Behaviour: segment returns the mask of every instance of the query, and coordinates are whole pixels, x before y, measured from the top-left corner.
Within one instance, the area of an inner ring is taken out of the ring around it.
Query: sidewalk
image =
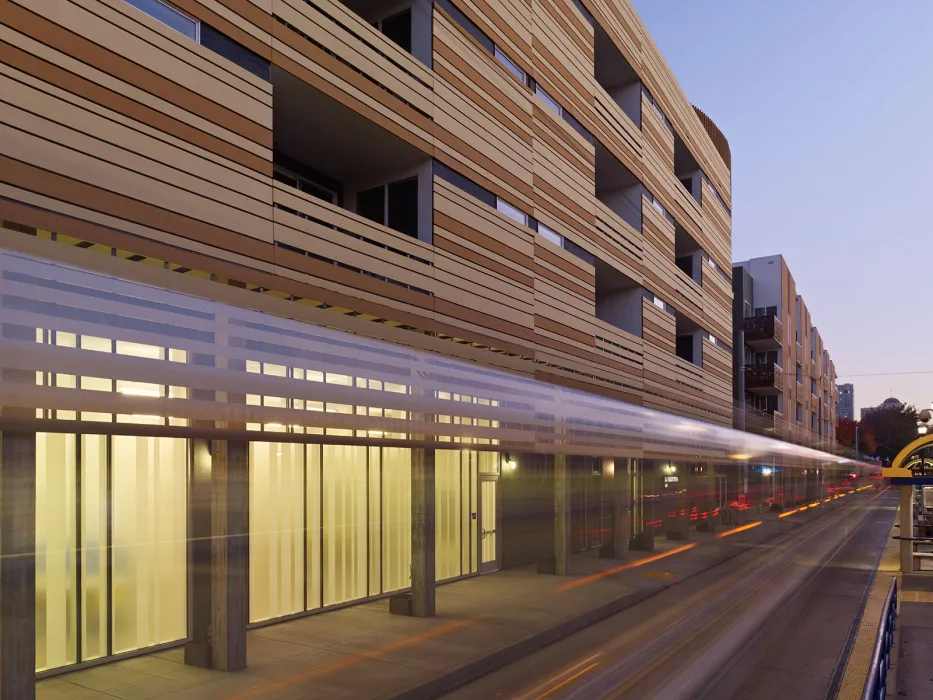
[[[144,699],[158,697],[170,700],[253,700],[429,698],[510,662],[634,604],[660,590],[719,563],[818,516],[823,509],[815,508],[778,519],[777,514],[748,515],[762,524],[731,534],[693,533],[690,542],[669,542],[659,537],[656,553],[631,552],[627,560],[601,559],[591,552],[573,555],[570,576],[557,577],[536,573],[533,565],[457,581],[437,588],[437,618],[420,619],[389,615],[387,601],[372,602],[251,630],[248,635],[248,666],[243,672],[227,673],[184,666],[181,649],[174,649],[40,681],[37,685],[38,700]],[[842,506],[850,499],[832,503],[830,507]]]

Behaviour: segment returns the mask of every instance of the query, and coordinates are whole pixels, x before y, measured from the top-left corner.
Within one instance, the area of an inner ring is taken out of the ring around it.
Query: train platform
[[[147,699],[157,697],[172,700],[245,700],[430,698],[519,659],[609,616],[635,605],[677,583],[701,576],[725,576],[714,567],[749,549],[817,519],[827,511],[851,505],[855,497],[788,514],[749,512],[749,524],[716,533],[692,533],[689,542],[658,539],[655,553],[630,552],[626,559],[600,559],[594,551],[572,555],[571,575],[559,577],[537,573],[533,565],[465,579],[437,587],[437,617],[425,620],[388,614],[388,600],[352,606],[253,629],[248,634],[247,669],[233,674],[185,666],[180,647],[43,680],[36,685],[39,700]]]

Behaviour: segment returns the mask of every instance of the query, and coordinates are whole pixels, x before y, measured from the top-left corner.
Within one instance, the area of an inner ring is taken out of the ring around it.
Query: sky
[[[877,404],[891,395],[925,409],[933,402],[933,173],[933,0],[703,0],[631,0],[689,99],[712,117],[730,143],[733,165],[733,260],[782,253],[843,382],[854,383],[856,409]]]

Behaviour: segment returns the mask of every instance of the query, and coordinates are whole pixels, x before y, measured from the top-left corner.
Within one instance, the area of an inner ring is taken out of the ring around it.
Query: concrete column
[[[228,671],[242,670],[246,665],[246,629],[248,618],[247,580],[248,574],[248,441],[213,441],[195,440],[193,446],[193,466],[189,516],[191,530],[190,621],[192,641],[185,648],[186,664]]]
[[[6,432],[0,434],[0,546],[0,700],[32,700],[36,697],[35,686],[35,581],[36,573],[35,544],[36,496],[36,433]]]
[[[610,539],[600,550],[600,556],[607,558],[623,558],[628,551],[629,534],[627,531],[630,518],[630,458],[605,458],[604,463],[604,473],[609,472],[608,504],[611,509],[611,528]]]
[[[899,486],[900,501],[899,528],[900,538],[913,538],[913,486]],[[902,573],[912,573],[914,569],[913,542],[907,539],[900,539],[900,564]]]
[[[435,534],[435,450],[431,448],[414,448],[411,452],[412,456],[411,475],[412,540],[411,577],[411,603],[410,614],[415,617],[432,617],[436,615]]]
[[[567,455],[559,454],[554,456],[554,550],[553,554],[554,560],[553,574],[558,575],[565,575],[569,573],[571,525],[571,476],[567,461]]]

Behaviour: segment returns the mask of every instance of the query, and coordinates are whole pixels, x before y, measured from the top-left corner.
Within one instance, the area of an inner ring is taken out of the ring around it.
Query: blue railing
[[[891,655],[894,642],[894,636],[897,614],[897,577],[892,580],[884,605],[868,675],[862,694],[862,700],[883,700],[886,694],[887,676],[891,663]]]

